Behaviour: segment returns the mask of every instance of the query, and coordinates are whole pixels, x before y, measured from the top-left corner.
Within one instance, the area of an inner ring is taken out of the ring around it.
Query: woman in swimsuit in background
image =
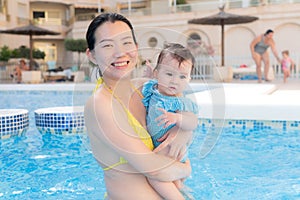
[[[268,77],[269,67],[270,67],[269,56],[269,55],[267,50],[270,46],[273,53],[273,54],[279,63],[281,62],[281,61],[278,55],[273,38],[274,31],[269,29],[264,34],[260,35],[253,40],[250,45],[250,47],[251,53],[256,65],[256,71],[258,78],[258,82],[261,83],[262,81],[261,63],[263,60],[264,64],[264,75],[265,81],[269,81]]]
[[[146,80],[131,80],[131,72],[137,63],[138,57],[137,45],[131,23],[121,15],[114,13],[107,13],[97,16],[89,25],[86,37],[88,45],[87,54],[90,61],[98,66],[101,77],[93,94],[88,100],[85,107],[85,121],[94,157],[103,169],[107,193],[106,199],[121,200],[143,199],[144,200],[158,200],[163,198],[148,184],[147,178],[168,182],[188,177],[191,172],[191,167],[189,161],[183,163],[157,153],[153,152],[153,144],[150,136],[146,130],[145,108],[142,102],[142,97],[140,91],[143,84]],[[171,131],[170,135],[163,144],[168,147],[172,151],[185,151],[184,147],[173,149],[172,145],[167,145],[169,140],[173,139],[172,144],[177,141],[180,144],[185,144],[184,140],[189,141],[192,136],[187,137],[188,132],[186,133],[182,131],[177,135],[179,129],[175,126]]]

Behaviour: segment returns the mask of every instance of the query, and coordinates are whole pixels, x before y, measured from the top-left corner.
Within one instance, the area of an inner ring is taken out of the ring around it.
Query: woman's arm
[[[180,161],[184,156],[186,153],[188,147],[192,141],[193,137],[193,131],[184,131],[175,126],[166,133],[163,137],[157,141],[162,142],[159,146],[155,148],[154,152],[166,151],[163,149],[168,149],[166,155]]]
[[[272,39],[270,43],[271,51],[272,49],[273,54],[279,63],[281,63],[281,61],[276,48],[275,45],[275,43],[273,39]]]
[[[191,167],[189,162],[183,163],[178,162],[171,158],[154,153],[149,149],[146,146],[136,134],[128,123],[126,114],[121,106],[117,103],[113,105],[113,107],[106,105],[111,105],[111,101],[106,97],[102,95],[98,95],[98,96],[89,100],[85,109],[85,114],[88,121],[92,120],[93,123],[87,124],[94,135],[95,133],[95,138],[100,140],[122,157],[124,157],[139,173],[143,173],[147,177],[161,181],[172,181],[187,177],[191,174]]]
[[[253,57],[254,52],[255,54],[255,49],[254,48],[257,43],[262,39],[262,35],[259,36],[253,39],[251,43],[250,44],[250,50]]]

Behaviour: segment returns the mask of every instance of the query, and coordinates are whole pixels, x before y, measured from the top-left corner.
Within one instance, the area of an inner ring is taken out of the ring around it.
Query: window
[[[148,44],[149,46],[153,48],[157,46],[158,41],[157,38],[153,37],[151,37],[150,39],[149,37]]]
[[[23,19],[27,18],[27,8],[26,4],[20,3],[19,2],[17,6],[18,8],[18,16],[19,18],[23,18]]]
[[[33,18],[36,19],[41,18],[45,18],[45,12],[41,11],[33,11]]]
[[[0,0],[0,13],[3,13],[4,12],[4,8],[5,4],[4,5],[4,0]]]

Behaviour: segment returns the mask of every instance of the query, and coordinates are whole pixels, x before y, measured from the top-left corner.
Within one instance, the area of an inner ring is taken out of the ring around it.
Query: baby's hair
[[[268,29],[264,34],[265,36],[271,33],[274,33],[274,31],[270,29]]]
[[[192,64],[192,70],[194,67],[195,63],[195,59],[194,57],[188,48],[185,47],[180,44],[176,43],[164,43],[164,48],[160,53],[157,60],[157,64],[154,70],[158,70],[159,69],[164,58],[165,58],[169,55],[174,59],[176,59],[177,60],[179,64],[178,66],[180,66],[182,62],[187,60],[191,60]]]
[[[288,50],[284,50],[283,52],[282,50],[282,54],[284,54],[289,55],[289,51]]]

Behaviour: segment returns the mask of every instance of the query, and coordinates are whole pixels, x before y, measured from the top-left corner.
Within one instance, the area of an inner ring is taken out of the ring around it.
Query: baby
[[[283,58],[281,64],[284,76],[284,83],[288,82],[287,81],[287,79],[290,75],[290,68],[294,69],[294,62],[289,56],[289,51],[287,50],[283,51],[282,50],[282,54]]]
[[[195,62],[194,57],[188,49],[179,44],[173,43],[175,44],[168,44],[161,52],[158,58],[157,65],[153,72],[153,76],[155,79],[149,81],[144,84],[142,92],[144,96],[143,102],[147,111],[147,128],[152,138],[155,147],[159,146],[161,142],[161,138],[165,136],[172,127],[177,126],[183,130],[192,132],[197,126],[198,122],[197,116],[198,110],[198,106],[188,98],[183,97],[183,92],[186,88],[191,78],[191,72]],[[178,187],[182,187],[178,182],[173,184],[156,181],[149,179],[150,183],[161,196],[165,199],[185,199],[179,191]],[[176,156],[178,155],[172,155],[177,159],[181,159]],[[188,146],[188,142],[184,145]]]

